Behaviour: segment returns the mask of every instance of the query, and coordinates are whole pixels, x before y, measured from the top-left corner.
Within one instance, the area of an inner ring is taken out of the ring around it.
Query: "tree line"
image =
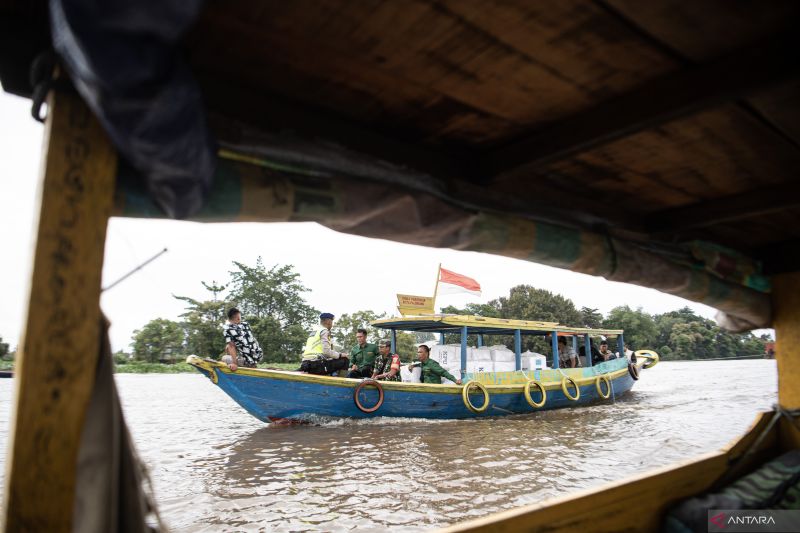
[[[519,285],[511,289],[508,296],[493,300],[486,304],[469,304],[463,308],[447,307],[441,310],[446,313],[468,314],[498,318],[552,321],[565,325],[624,330],[624,339],[633,350],[652,349],[658,352],[662,359],[703,359],[761,355],[765,353],[765,344],[771,340],[769,335],[756,336],[751,332],[740,334],[730,333],[722,329],[712,320],[699,316],[688,307],[666,313],[651,315],[640,308],[634,309],[627,305],[616,306],[605,316],[596,309],[585,307],[578,309],[571,300],[561,295],[527,285]],[[539,338],[524,338],[523,348],[547,354],[550,350],[547,341]],[[513,341],[511,337],[499,339],[501,344],[513,347]]]
[[[319,310],[307,303],[305,296],[309,291],[292,265],[276,265],[267,269],[260,257],[253,266],[235,262],[226,283],[201,282],[211,297],[203,301],[180,295],[173,296],[186,304],[179,320],[156,318],[134,332],[131,345],[133,359],[151,362],[180,360],[191,354],[219,359],[224,349],[222,330],[229,307],[237,307],[249,323],[264,352],[264,362],[298,362],[309,332],[317,326]],[[519,285],[511,289],[508,295],[483,304],[469,304],[462,308],[444,307],[441,312],[514,319],[552,321],[567,325],[625,330],[625,339],[633,349],[654,349],[665,359],[698,359],[763,354],[765,343],[771,339],[766,335],[726,333],[712,321],[699,316],[687,307],[676,311],[654,315],[623,305],[613,308],[606,317],[596,309],[584,307],[578,309],[571,300],[561,295],[527,285]],[[369,310],[360,310],[337,317],[333,331],[333,341],[340,350],[354,346],[356,329],[367,326],[370,342],[376,342],[382,335],[381,331],[369,327],[370,322],[386,315]],[[406,359],[413,357],[416,343],[434,339],[431,333],[398,333],[397,351]],[[523,348],[549,354],[549,344],[543,339],[525,336]],[[513,346],[513,339],[499,336],[487,342]],[[446,342],[458,342],[456,335],[446,337]]]

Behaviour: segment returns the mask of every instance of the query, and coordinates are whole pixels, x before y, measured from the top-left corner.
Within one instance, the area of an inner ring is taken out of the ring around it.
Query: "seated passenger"
[[[601,362],[617,358],[616,354],[609,350],[608,343],[607,341],[601,341],[599,348],[600,355],[602,358]]]
[[[388,381],[401,381],[400,371],[401,363],[399,354],[391,354],[391,341],[387,340],[383,340],[379,342],[379,352],[374,362],[374,371],[372,375],[372,379]]]
[[[302,358],[300,370],[311,374],[322,375],[330,375],[339,371],[347,369],[349,361],[346,353],[333,351],[331,340],[331,328],[333,323],[334,315],[330,313],[321,313],[320,318],[320,327],[308,338]]]
[[[440,366],[438,362],[430,359],[430,349],[426,344],[421,344],[418,348],[417,354],[418,354],[419,363],[413,363],[408,366],[409,370],[416,366],[420,367],[422,372],[420,381],[423,383],[428,383],[441,384],[441,378],[443,377],[452,381],[459,385],[462,384],[461,379],[457,379],[446,370]]]
[[[367,378],[373,376],[373,368],[375,359],[378,353],[377,345],[367,342],[367,330],[363,328],[359,328],[356,335],[357,345],[352,348],[349,357],[351,366],[347,375],[348,378],[356,379]]]
[[[580,366],[580,363],[576,353],[572,347],[567,345],[567,339],[564,337],[558,337],[558,345],[559,367],[574,368]]]

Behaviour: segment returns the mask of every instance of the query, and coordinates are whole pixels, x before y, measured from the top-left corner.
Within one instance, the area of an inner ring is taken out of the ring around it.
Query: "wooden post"
[[[397,353],[397,332],[394,328],[391,331],[391,353],[393,354]]]
[[[587,368],[592,366],[591,343],[589,334],[585,334],[584,339],[585,355]]]
[[[776,344],[775,357],[777,362],[778,378],[778,402],[783,408],[792,410],[800,408],[800,341],[800,272],[775,275],[773,279],[772,295],[773,309],[773,323],[776,333]]]
[[[553,356],[553,363],[552,368],[557,369],[560,367],[560,358],[558,350],[558,332],[553,330],[551,341]]]
[[[49,97],[42,168],[39,186],[39,219],[26,322],[20,337],[15,375],[15,393],[6,465],[7,471],[3,510],[6,531],[72,531],[77,454],[87,405],[94,383],[100,339],[100,290],[107,222],[112,208],[116,168],[115,152],[102,129],[85,105],[76,95],[50,93]]]
[[[461,379],[467,371],[467,356],[468,348],[467,344],[468,338],[468,327],[463,325],[461,332],[461,353],[460,355]]]
[[[515,362],[515,370],[521,370],[521,332],[518,328],[514,332],[514,340]]]

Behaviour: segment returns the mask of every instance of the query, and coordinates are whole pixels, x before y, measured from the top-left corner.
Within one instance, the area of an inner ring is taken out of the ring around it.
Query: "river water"
[[[200,374],[121,374],[116,376],[127,420],[141,456],[150,470],[162,517],[172,531],[192,531],[425,530],[615,480],[722,447],[747,429],[759,411],[769,409],[777,399],[776,362],[768,360],[714,362],[666,362],[644,372],[634,389],[615,403],[504,418],[463,421],[434,421],[379,418],[365,421],[337,420],[314,425],[272,426],[255,420]],[[0,450],[5,458],[12,380],[0,380]]]

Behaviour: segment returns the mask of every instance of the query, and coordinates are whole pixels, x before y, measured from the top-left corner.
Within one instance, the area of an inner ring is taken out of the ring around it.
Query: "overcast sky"
[[[710,307],[648,289],[522,261],[479,253],[427,248],[339,234],[313,223],[271,224],[210,224],[113,218],[108,229],[103,277],[106,286],[165,247],[169,252],[102,296],[101,306],[112,323],[111,336],[113,350],[128,350],[132,331],[157,317],[176,319],[183,309],[182,302],[172,298],[173,293],[206,300],[212,296],[202,287],[200,281],[226,282],[234,260],[253,265],[260,255],[266,265],[293,264],[308,288],[307,301],[314,307],[337,314],[366,309],[394,314],[396,293],[431,295],[438,265],[474,278],[483,286],[482,298],[454,295],[441,296],[437,304],[460,306],[472,301],[485,302],[508,293],[509,288],[522,283],[559,293],[573,300],[576,305],[599,309],[604,314],[617,305],[626,304],[656,314],[688,306],[701,315],[712,319],[715,311]],[[0,284],[0,336],[14,348],[18,343],[27,296],[33,246],[32,238],[43,127],[29,116],[30,101],[0,93]]]

